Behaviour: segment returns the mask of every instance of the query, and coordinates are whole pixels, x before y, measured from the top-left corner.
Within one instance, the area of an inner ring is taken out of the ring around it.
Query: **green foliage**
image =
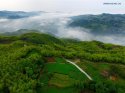
[[[5,44],[12,43],[12,42],[17,40],[18,38],[19,37],[11,36],[12,37],[6,36],[0,36],[0,44]]]
[[[102,81],[100,80],[106,80],[97,72],[104,67],[111,68],[107,70],[113,75],[115,74],[119,79],[124,81],[125,76],[124,72],[125,56],[125,47],[123,46],[114,45],[110,44],[106,44],[96,41],[90,41],[92,42],[66,39],[59,39],[54,37],[47,34],[32,33],[28,33],[18,36],[0,36],[0,93],[37,93],[40,87],[43,91],[47,88],[49,88],[54,91],[64,91],[63,88],[61,89],[57,89],[56,87],[59,82],[61,87],[62,86],[66,83],[70,92],[66,92],[67,93],[73,93],[73,89],[78,90],[85,90],[90,89],[90,90],[95,92],[96,93],[110,93],[114,91],[116,91],[116,93],[124,93],[125,91],[124,92],[125,87],[123,83],[119,82],[115,84],[113,84],[111,80],[105,82],[101,82]],[[80,64],[81,67],[85,65],[84,61],[85,61],[89,64],[87,64],[88,68],[86,71],[88,71],[90,75],[92,75],[95,80],[96,78],[99,82],[95,81],[94,83],[88,83],[88,81],[84,75],[77,69],[73,66],[67,63],[62,58],[77,59],[83,60],[83,63]],[[46,62],[47,58],[51,58],[51,57],[55,58],[56,62],[52,63],[48,63]],[[94,67],[93,66],[98,63],[102,63],[103,62],[107,63],[107,65],[102,65],[104,66],[99,65]],[[60,80],[64,81],[64,77],[68,77],[67,81],[60,83]],[[119,67],[112,66],[108,65],[112,63],[118,65]],[[53,84],[52,85],[51,87],[46,86],[49,84]],[[73,81],[72,80],[76,81],[74,85],[71,81]],[[45,84],[44,88],[42,83],[46,83]],[[91,64],[91,65],[87,62],[90,62],[94,64]],[[123,67],[119,66],[121,64],[123,64]],[[82,81],[84,82],[79,82]],[[75,92],[76,93],[79,91]],[[52,92],[47,92],[50,93]]]
[[[54,44],[52,43],[59,44],[63,44],[63,42],[62,42],[58,39],[57,39],[54,37],[50,35],[46,34],[32,33],[27,33],[20,36],[20,38],[21,40],[32,43],[37,44]]]
[[[111,65],[110,68],[110,70],[109,70],[111,74],[124,79],[125,77],[125,70],[124,72],[125,68],[125,67],[121,66]]]
[[[3,54],[1,55],[0,56],[0,81],[2,85],[1,86],[1,90],[7,90],[11,93],[33,93],[36,91],[34,90],[37,83],[36,79],[37,79],[40,73],[40,71],[44,65],[44,61],[41,59],[43,59],[37,50],[39,50],[38,47],[28,46],[24,47],[24,46],[17,47],[17,45],[15,48],[15,44],[10,44],[6,45],[0,45],[0,54]]]
[[[90,91],[92,91],[92,93],[124,93],[125,91],[123,88],[121,91],[121,87],[125,88],[125,86],[122,82],[122,84],[118,86],[117,84],[110,81],[103,81],[99,82],[101,81],[95,82],[97,81],[94,81],[90,82],[88,84],[88,82],[84,84],[84,86],[82,90],[80,91],[84,91],[84,89],[86,89]]]

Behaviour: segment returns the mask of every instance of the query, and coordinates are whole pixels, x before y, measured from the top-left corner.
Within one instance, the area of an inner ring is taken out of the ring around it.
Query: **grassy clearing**
[[[75,82],[77,82],[77,80],[71,78],[67,75],[55,73],[49,82],[49,85],[53,85],[61,88],[70,87],[73,85],[74,85]]]
[[[101,74],[101,69],[100,71],[99,67],[103,69],[103,70],[107,70],[108,69],[108,65],[103,64],[99,65],[93,64],[95,63],[87,62],[80,62],[82,63],[77,63],[78,65],[88,73],[89,73],[89,74],[93,79],[94,80],[100,80],[104,79]]]
[[[48,63],[46,63],[45,68],[44,66],[43,72],[40,78],[41,83],[43,84],[43,88],[41,89],[42,93],[77,93],[77,89],[74,88],[74,84],[77,83],[79,83],[81,81],[87,81],[88,79],[84,74],[79,71],[76,67],[70,64],[65,62],[66,61],[60,58],[56,58],[56,62]]]
[[[79,71],[76,67],[68,63],[64,63],[66,62],[62,60],[64,59],[60,60],[61,61],[58,60],[57,62],[53,63],[47,63],[44,69],[44,72],[53,73],[58,73],[66,75],[70,75],[68,76],[70,77],[77,80],[83,80],[87,79],[85,75]]]

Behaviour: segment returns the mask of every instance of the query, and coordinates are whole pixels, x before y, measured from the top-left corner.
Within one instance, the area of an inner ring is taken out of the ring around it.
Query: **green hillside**
[[[35,33],[31,32],[16,36],[5,36],[1,35],[0,38],[0,93],[125,93],[125,84],[124,86],[125,80],[125,47],[123,46],[116,45],[110,44],[105,44],[101,42],[95,41],[87,42],[89,41],[80,41],[69,39],[59,39],[55,37],[48,34],[39,33]],[[74,66],[68,63],[65,59],[68,59],[72,61],[89,74],[93,79],[92,81],[90,80]]]

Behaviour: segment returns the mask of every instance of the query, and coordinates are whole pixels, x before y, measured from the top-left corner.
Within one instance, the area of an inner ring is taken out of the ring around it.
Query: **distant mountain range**
[[[38,15],[42,13],[42,11],[35,12],[31,12],[17,11],[0,11],[0,18],[14,19],[16,19],[28,17]]]
[[[103,13],[105,14],[95,15],[81,15],[72,17],[72,21],[73,20],[69,25],[72,27],[81,27],[85,28],[90,29],[92,33],[99,34],[125,34],[125,14],[107,14]]]
[[[40,31],[34,30],[22,29],[20,29],[20,30],[12,32],[7,32],[1,33],[1,35],[5,35],[10,36],[19,35],[27,33],[36,32],[36,33],[40,33]]]

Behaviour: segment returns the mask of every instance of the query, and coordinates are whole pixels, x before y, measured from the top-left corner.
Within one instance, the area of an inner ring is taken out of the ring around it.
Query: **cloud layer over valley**
[[[70,17],[78,15],[79,14],[74,14],[58,13],[41,13],[41,15],[33,16],[24,18],[14,19],[0,18],[0,33],[9,32],[13,32],[22,29],[31,29],[38,30],[45,33],[49,33],[54,35],[58,37],[65,38],[72,38],[81,40],[85,41],[86,39],[87,41],[96,40],[108,43],[112,43],[116,44],[125,45],[125,38],[123,34],[112,34],[98,35],[91,33],[91,30],[89,29],[77,27],[69,27],[68,24],[72,21]]]

